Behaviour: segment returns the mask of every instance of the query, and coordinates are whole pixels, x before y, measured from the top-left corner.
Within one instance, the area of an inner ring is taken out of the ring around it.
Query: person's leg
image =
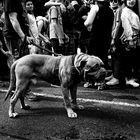
[[[51,44],[55,53],[59,53],[58,52],[59,48],[58,50],[59,46],[59,42],[58,39],[51,39],[50,42],[51,40]]]
[[[140,83],[140,61],[139,63],[140,57],[140,48],[138,47],[134,50],[133,59],[134,57],[133,62],[133,75],[134,79],[138,80]]]
[[[133,71],[134,73],[134,55],[136,55],[133,50],[125,52],[127,53],[127,59],[125,67],[127,68],[126,75],[126,85],[129,85],[135,87],[139,87],[139,83],[136,82],[134,78]]]
[[[120,61],[118,59],[117,54],[118,56],[117,52],[113,52],[115,53],[112,53],[111,58],[111,65],[112,75],[106,78],[106,82],[107,80],[106,85],[111,86],[118,85],[119,83],[119,76],[120,62],[119,64]]]

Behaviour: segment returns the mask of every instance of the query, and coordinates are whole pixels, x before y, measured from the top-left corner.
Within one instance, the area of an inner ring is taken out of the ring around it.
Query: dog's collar
[[[72,65],[73,71],[76,71],[73,73],[77,72],[79,76],[80,74],[79,70],[75,67],[74,63],[76,55],[75,53],[73,56],[72,54]]]

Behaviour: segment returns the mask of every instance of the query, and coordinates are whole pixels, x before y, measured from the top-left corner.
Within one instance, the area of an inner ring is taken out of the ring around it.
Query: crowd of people
[[[1,29],[1,46],[5,46],[5,48],[13,57],[15,61],[24,55],[31,54],[66,55],[75,54],[78,52],[82,52],[91,55],[95,55],[102,59],[105,65],[105,68],[112,71],[112,73],[106,77],[106,85],[111,86],[122,84],[129,85],[133,87],[139,87],[140,83],[140,62],[139,64],[140,56],[140,9],[138,0],[69,0],[51,0],[43,2],[43,7],[36,7],[39,5],[34,4],[34,0],[4,0],[0,2],[3,7],[1,10],[1,19],[0,23]],[[87,80],[83,87],[89,87],[94,85]],[[43,12],[36,12],[35,9],[38,9]],[[111,65],[109,62],[109,55],[111,58]]]

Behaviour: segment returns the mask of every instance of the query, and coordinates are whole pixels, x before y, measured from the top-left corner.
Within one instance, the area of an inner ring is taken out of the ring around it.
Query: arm
[[[43,24],[43,20],[40,20],[37,22],[38,28],[39,33],[41,33],[42,28],[44,23]]]
[[[129,16],[127,12],[128,11],[123,11],[121,16],[122,26],[124,30],[124,33],[127,38],[127,40],[132,40],[132,37],[133,33],[131,25],[129,20]]]
[[[112,43],[110,44],[114,44],[116,40],[117,41],[118,41],[118,37],[119,39],[122,34],[120,31],[121,31],[122,26],[121,19],[122,7],[120,7],[116,12],[114,19],[115,19],[113,24],[112,35]]]
[[[93,5],[89,13],[85,22],[84,23],[85,26],[87,27],[92,26],[92,24],[98,11],[99,11],[99,9],[98,5]]]
[[[59,2],[54,2],[48,1],[50,2],[46,2],[44,6],[48,8],[50,8],[52,6],[60,6],[62,4]]]
[[[13,12],[9,14],[9,18],[14,29],[22,40],[23,41],[25,37],[25,35],[22,30],[20,26],[19,22],[17,18],[17,13],[15,12]]]
[[[32,37],[27,37],[29,36],[26,37],[20,26],[19,22],[17,18],[17,13],[16,12],[12,12],[9,14],[9,18],[14,29],[17,33],[23,42],[24,40],[25,42],[25,38],[26,40],[29,44],[34,41],[34,38]]]

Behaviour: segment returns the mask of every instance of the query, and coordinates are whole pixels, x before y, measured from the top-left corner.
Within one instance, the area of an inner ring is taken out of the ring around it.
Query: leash
[[[62,54],[60,54],[50,51],[49,49],[43,48],[35,43],[34,42],[30,43],[38,48],[48,52],[57,56],[62,56]],[[44,42],[46,43],[45,40]]]
[[[32,42],[30,43],[40,49],[55,55],[58,56],[62,56],[62,54],[60,54],[50,51],[49,49],[43,48],[34,42]],[[45,41],[46,39],[43,35],[39,33],[39,39],[40,39],[47,45],[51,45],[49,43]],[[29,27],[29,31],[34,39],[36,39],[33,34],[30,28]],[[49,40],[48,37],[47,39]]]

